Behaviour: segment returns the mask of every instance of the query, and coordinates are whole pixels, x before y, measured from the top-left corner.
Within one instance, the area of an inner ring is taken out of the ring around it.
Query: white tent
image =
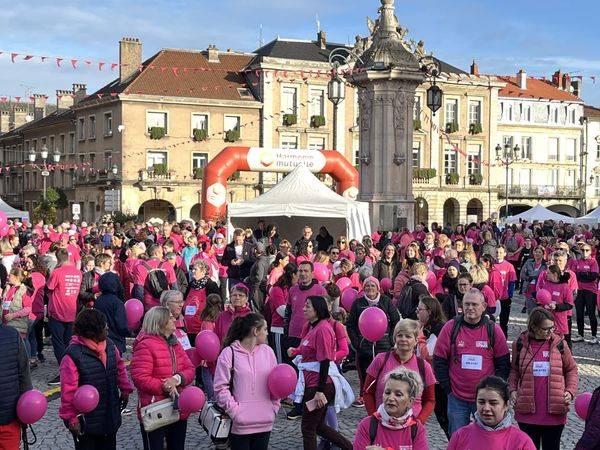
[[[597,226],[600,222],[600,206],[595,209],[589,213],[581,217],[575,219],[575,223],[578,224],[586,224],[592,226]]]
[[[29,220],[29,213],[26,211],[22,211],[14,208],[9,205],[0,198],[0,211],[4,212],[8,219],[25,219]]]
[[[520,214],[506,218],[505,222],[510,223],[517,223],[521,220],[524,220],[528,222],[533,222],[534,220],[541,221],[551,220],[558,221],[562,221],[566,223],[574,223],[575,219],[568,216],[562,215],[554,212],[546,208],[538,203],[538,204]]]
[[[327,187],[305,166],[298,166],[270,190],[255,199],[228,205],[229,234],[236,228],[254,228],[258,218],[264,218],[267,223],[272,222],[278,226],[280,236],[290,239],[295,239],[301,236],[303,227],[307,225],[312,226],[315,237],[320,226],[325,226],[331,235],[335,237],[342,235],[361,240],[363,236],[371,234],[368,203],[349,200],[339,195]]]

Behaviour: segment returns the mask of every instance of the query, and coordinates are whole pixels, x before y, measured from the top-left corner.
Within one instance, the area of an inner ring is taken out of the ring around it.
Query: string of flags
[[[45,164],[25,163],[8,165],[4,165],[0,166],[0,174],[9,173],[11,169],[16,168],[20,168],[41,169],[49,171],[53,171],[60,170],[62,171],[74,169],[74,170],[81,169],[84,174],[87,169],[92,173],[97,173],[103,171],[103,169],[99,169],[92,167],[90,162],[84,162],[82,163],[78,163],[62,164],[58,163],[54,164],[50,163]]]

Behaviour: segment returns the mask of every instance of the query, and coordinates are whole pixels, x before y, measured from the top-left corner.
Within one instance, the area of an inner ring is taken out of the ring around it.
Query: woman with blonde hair
[[[471,285],[481,291],[486,301],[487,307],[486,313],[494,320],[494,318],[499,316],[500,312],[500,303],[496,297],[496,295],[493,290],[488,284],[489,280],[489,272],[481,265],[477,264],[472,266],[469,272],[473,280]]]

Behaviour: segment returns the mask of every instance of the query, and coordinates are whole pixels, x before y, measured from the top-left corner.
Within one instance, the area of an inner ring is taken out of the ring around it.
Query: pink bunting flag
[[[74,69],[76,69],[76,65],[78,61],[77,59],[71,59],[70,61],[73,68]]]
[[[99,71],[102,71],[103,66],[107,63],[103,62],[100,62],[99,61],[98,66]]]
[[[111,71],[112,71],[117,67],[118,67],[119,64],[117,63],[111,63],[110,66]]]
[[[15,63],[15,59],[17,55],[18,57],[18,53],[11,53],[11,62],[14,63]]]
[[[57,57],[56,60],[57,67],[61,67],[61,63],[63,60],[63,58],[61,58]]]
[[[28,61],[32,59],[35,56],[31,55],[26,55],[23,59],[24,61]]]

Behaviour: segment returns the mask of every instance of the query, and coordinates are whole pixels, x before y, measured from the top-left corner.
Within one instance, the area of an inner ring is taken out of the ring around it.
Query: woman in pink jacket
[[[562,272],[558,265],[550,265],[545,273],[545,277],[538,282],[539,289],[544,289],[551,293],[551,302],[543,307],[550,311],[554,317],[556,333],[563,336],[570,348],[571,346],[571,339],[568,321],[568,314],[573,308],[574,300],[572,291],[568,284],[571,274]]]
[[[536,450],[535,446],[528,435],[512,424],[512,415],[509,410],[509,388],[507,383],[499,377],[493,376],[488,376],[477,385],[477,410],[474,415],[475,419],[472,423],[461,428],[452,434],[447,450],[481,449],[506,450]]]
[[[167,398],[176,396],[187,385],[194,381],[195,369],[175,335],[175,319],[168,308],[162,307],[153,307],[145,314],[140,335],[134,344],[131,365],[131,374],[134,384],[138,391],[138,418],[140,418],[140,408]],[[151,432],[146,432],[140,423],[143,440],[144,450],[163,450],[163,443],[166,438],[167,450],[184,450],[187,425],[187,415],[181,413],[181,419],[173,424],[162,427]]]
[[[578,372],[576,363],[568,346],[561,336],[554,333],[555,319],[550,311],[542,308],[534,308],[529,315],[527,330],[523,332],[513,344],[511,371],[509,377],[511,399],[515,412],[515,418],[521,429],[529,435],[538,449],[542,445],[543,450],[559,450],[561,437],[566,422],[570,404],[578,390]]]
[[[233,422],[229,439],[231,450],[267,450],[271,431],[280,405],[279,399],[271,399],[267,383],[268,376],[277,363],[273,350],[266,344],[268,332],[266,320],[260,314],[253,313],[234,319],[223,343],[223,349],[217,361],[214,382],[215,400],[227,413]]]

